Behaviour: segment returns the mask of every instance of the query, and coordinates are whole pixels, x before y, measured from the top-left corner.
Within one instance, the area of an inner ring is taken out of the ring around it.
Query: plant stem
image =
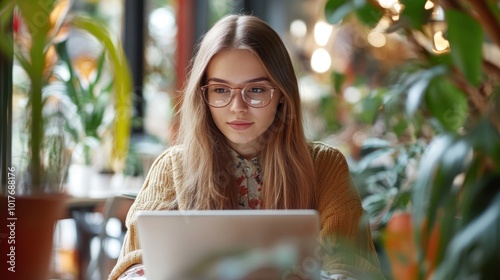
[[[42,113],[41,81],[36,79],[36,77],[32,77],[31,102],[31,117],[30,124],[31,134],[30,142],[31,164],[30,168],[31,170],[31,178],[33,186],[38,186],[42,183],[41,174],[41,158],[40,154],[42,137],[43,130]],[[35,54],[35,51],[32,52]]]
[[[30,51],[31,61],[31,67],[30,71],[31,85],[30,99],[31,101],[30,132],[30,146],[31,164],[30,168],[31,174],[31,183],[33,186],[33,191],[36,192],[37,188],[41,187],[44,179],[43,177],[42,149],[42,145],[44,137],[44,128],[42,112],[42,91],[43,73],[45,58],[44,50],[45,42],[45,32],[35,32],[33,35],[33,43]]]

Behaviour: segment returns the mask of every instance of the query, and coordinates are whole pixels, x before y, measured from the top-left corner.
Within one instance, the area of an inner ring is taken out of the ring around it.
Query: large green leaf
[[[123,169],[128,149],[130,135],[131,121],[131,80],[129,67],[124,53],[122,48],[112,40],[112,35],[100,24],[95,22],[89,18],[78,16],[73,21],[74,25],[79,28],[88,32],[101,42],[110,58],[110,62],[114,71],[114,108],[115,112],[114,133],[113,157],[112,161],[115,169]]]
[[[448,26],[448,38],[450,45],[452,57],[454,63],[472,85],[478,86],[481,80],[482,72],[482,58],[483,30],[480,24],[466,13],[456,10],[449,9],[445,11],[446,19]]]
[[[445,256],[446,250],[452,238],[456,231],[457,226],[456,225],[459,221],[456,215],[456,208],[459,201],[457,198],[457,194],[453,193],[446,197],[443,207],[439,209],[439,213],[443,213],[436,218],[434,224],[427,227],[423,237],[424,240],[428,240],[432,233],[431,231],[433,226],[437,226],[439,228],[438,245],[436,256],[436,263],[440,264]],[[421,257],[425,256],[428,248],[430,247],[426,246],[425,245],[422,251]],[[433,216],[437,213],[433,213],[431,218],[428,214],[428,219],[434,219]]]
[[[95,76],[93,80],[89,82],[88,90],[89,92],[94,93],[94,90],[101,80],[101,78],[104,72],[105,66],[104,68],[106,57],[106,53],[104,50],[99,56],[97,63],[96,75]]]
[[[488,6],[488,8],[491,12],[491,13],[496,19],[499,24],[500,22],[500,2],[497,0],[487,0],[486,2]]]
[[[322,117],[326,126],[325,130],[329,132],[334,132],[338,131],[342,127],[341,123],[338,118],[338,107],[340,106],[338,100],[335,96],[331,95],[326,95],[321,98],[320,106],[318,112]]]
[[[468,115],[468,106],[467,99],[464,93],[455,86],[449,79],[444,76],[440,76],[433,78],[429,85],[425,97],[427,106],[433,115],[433,116],[437,118],[443,127],[452,132],[456,131],[464,125]]]
[[[468,224],[460,231],[454,235],[447,249],[443,264],[438,267],[435,275],[435,279],[471,279],[479,277],[482,279],[498,279],[498,262],[500,259],[498,252],[500,231],[500,193],[497,194],[485,210],[478,217]]]
[[[446,67],[442,66],[436,66],[431,68],[423,70],[417,71],[407,76],[404,81],[404,85],[408,88],[406,103],[406,112],[408,116],[413,117],[415,113],[420,106],[425,93],[431,80],[435,77],[443,74],[447,71]]]
[[[500,135],[499,131],[495,128],[489,120],[483,119],[477,124],[471,132],[470,135],[471,140],[475,148],[481,151],[485,154],[491,156],[497,164],[498,168],[500,168]]]
[[[390,154],[394,152],[394,148],[392,147],[382,147],[378,149],[377,149],[370,153],[365,155],[358,163],[356,168],[359,170],[364,170],[368,168],[372,163],[375,160],[385,155]]]
[[[427,220],[431,225],[435,219],[434,215],[439,211],[437,210],[441,208],[445,205],[448,199],[453,199],[455,195],[452,189],[453,182],[457,175],[467,169],[470,162],[466,161],[468,154],[472,152],[470,144],[466,141],[461,139],[450,143],[445,149],[439,161],[434,179],[433,178],[430,195],[427,199],[428,203],[427,214]]]
[[[383,16],[383,14],[380,9],[374,6],[369,2],[364,5],[358,9],[356,10],[356,14],[359,20],[370,27],[375,27]]]
[[[372,90],[368,96],[362,99],[361,103],[360,103],[358,108],[359,112],[357,112],[358,116],[363,123],[373,124],[376,120],[380,107],[383,102],[383,90]]]
[[[383,15],[383,14],[378,8],[373,5],[368,1],[364,0],[329,0],[325,5],[325,15],[328,22],[332,24],[337,24],[343,20],[346,17],[352,13],[355,13],[359,20],[368,26],[373,27],[377,25]]]
[[[328,0],[325,5],[325,16],[327,21],[332,24],[337,24],[350,14],[363,7],[366,5],[366,0]]]
[[[332,75],[331,77],[334,88],[337,93],[341,92],[342,86],[346,78],[346,76],[345,74],[334,71],[333,73],[332,71]]]
[[[431,11],[425,9],[424,7],[427,0],[400,0],[400,2],[404,7],[404,8],[401,14],[401,21],[406,22],[413,28],[417,30],[421,30],[423,25],[428,19],[430,15]]]
[[[443,134],[435,137],[426,149],[420,161],[418,169],[418,177],[413,187],[413,195],[412,200],[414,208],[414,219],[415,223],[420,224],[426,215],[433,183],[435,177],[436,171],[439,167],[440,162],[443,155],[447,149],[453,142],[453,138],[447,134]]]

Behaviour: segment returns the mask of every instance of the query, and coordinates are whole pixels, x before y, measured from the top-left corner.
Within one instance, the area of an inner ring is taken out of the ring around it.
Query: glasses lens
[[[274,88],[268,85],[262,84],[250,84],[243,88],[243,96],[244,100],[249,106],[256,107],[263,107],[269,104],[272,98]]]
[[[241,93],[244,101],[249,106],[257,108],[264,107],[268,105],[272,99],[274,87],[264,84],[250,84],[241,89]],[[210,84],[212,85],[207,85],[202,88],[206,100],[209,105],[213,107],[225,107],[231,102],[233,89],[225,85],[217,84]]]
[[[214,84],[212,85],[208,85],[205,89],[206,93],[205,93],[208,104],[215,107],[223,107],[227,105],[231,100],[231,89],[228,87],[224,85],[218,85]]]

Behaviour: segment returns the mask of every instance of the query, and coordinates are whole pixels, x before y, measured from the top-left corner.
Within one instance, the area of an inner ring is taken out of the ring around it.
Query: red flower
[[[249,207],[253,209],[257,208],[257,206],[262,206],[262,201],[258,199],[250,199],[249,202]]]
[[[241,176],[236,179],[237,186],[240,186],[243,181],[245,178],[245,176]]]
[[[240,186],[240,195],[243,196],[248,194],[248,190],[247,187],[243,186]]]
[[[17,34],[19,30],[20,20],[19,16],[17,12],[15,12],[13,18],[13,32]]]
[[[137,271],[138,276],[144,276],[145,274],[143,269],[141,267],[141,269]]]

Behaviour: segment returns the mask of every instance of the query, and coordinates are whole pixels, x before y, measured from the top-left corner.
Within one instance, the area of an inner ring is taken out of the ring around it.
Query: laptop
[[[319,239],[320,225],[318,213],[314,210],[207,210],[199,211],[195,210],[185,211],[178,210],[174,211],[138,211],[137,221],[139,240],[142,251],[147,280],[222,279],[319,279],[321,265],[319,257],[320,244]]]

